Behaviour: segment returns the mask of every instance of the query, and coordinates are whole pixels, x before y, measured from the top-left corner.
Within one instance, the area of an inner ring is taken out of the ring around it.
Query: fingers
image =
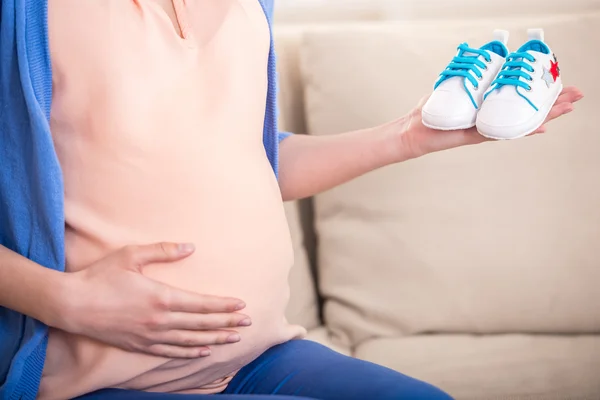
[[[214,345],[230,344],[239,342],[241,338],[238,332],[232,331],[198,331],[176,330],[171,330],[160,333],[154,340],[165,345],[169,345],[181,347],[192,347],[196,348]]]
[[[556,104],[551,110],[547,117],[545,122],[551,121],[552,120],[560,116],[568,113],[572,111],[573,111],[574,107],[572,103],[568,102],[565,102],[560,104]]]
[[[169,345],[158,344],[150,346],[147,350],[143,350],[143,352],[151,355],[168,358],[193,359],[210,356],[211,352],[208,347],[199,347],[195,348],[191,347],[184,347]]]
[[[169,330],[175,329],[196,331],[201,330],[216,330],[226,328],[245,327],[249,326],[253,323],[250,318],[244,314],[234,313],[198,314],[174,312],[169,313],[168,321],[165,324]]]
[[[162,242],[148,245],[132,246],[125,247],[122,251],[131,263],[133,265],[140,267],[154,263],[160,263],[177,261],[191,255],[195,249],[192,244],[185,244]]]
[[[543,125],[539,127],[536,131],[532,133],[532,135],[545,133],[546,131],[546,127]]]
[[[199,294],[187,291],[171,288],[167,290],[159,301],[164,308],[170,311],[192,313],[212,314],[215,313],[229,313],[239,311],[246,307],[245,303],[241,300],[234,298],[222,297]]]
[[[574,103],[580,100],[584,97],[582,92],[577,88],[573,86],[564,88],[547,117],[544,123],[546,123],[561,116],[569,113],[574,110]],[[533,133],[537,134],[546,132],[546,127],[543,125]]]
[[[557,105],[560,104],[567,102],[571,103],[575,103],[583,98],[583,94],[580,90],[575,87],[568,87],[564,89],[563,90],[559,96],[555,104]]]

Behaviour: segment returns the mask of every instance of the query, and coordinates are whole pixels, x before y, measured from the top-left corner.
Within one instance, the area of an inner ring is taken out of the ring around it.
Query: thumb
[[[127,255],[130,261],[129,266],[139,271],[144,266],[155,263],[164,263],[177,261],[187,257],[193,253],[195,249],[194,245],[190,243],[177,243],[162,242],[153,244],[137,246],[130,246],[126,248]]]

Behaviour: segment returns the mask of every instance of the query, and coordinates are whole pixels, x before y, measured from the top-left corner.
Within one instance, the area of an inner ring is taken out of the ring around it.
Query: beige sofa
[[[405,21],[369,21],[305,25],[275,24],[280,76],[281,127],[294,132],[320,135],[331,134],[379,124],[404,114],[426,93],[461,41],[480,46],[489,40],[494,27],[511,30],[510,48],[516,50],[525,40],[526,27],[545,27],[547,40],[558,57],[565,84],[579,86],[587,94],[575,112],[552,124],[549,134],[514,141],[488,144],[435,154],[379,170],[307,201],[286,204],[296,252],[296,264],[291,275],[292,295],[288,318],[309,328],[309,337],[347,354],[385,365],[437,385],[459,399],[600,399],[600,1],[580,0],[552,5],[549,1],[489,3],[482,9],[480,2],[464,1],[464,11],[439,6],[425,15],[419,7],[436,2],[416,2]],[[517,18],[502,8],[502,3],[522,12]]]

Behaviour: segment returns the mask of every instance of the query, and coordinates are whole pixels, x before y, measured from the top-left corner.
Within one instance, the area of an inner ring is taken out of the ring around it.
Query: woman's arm
[[[475,128],[444,132],[432,130],[423,125],[421,119],[421,108],[426,99],[424,99],[415,109],[402,118],[374,128],[334,135],[322,136],[293,135],[282,140],[280,146],[279,178],[282,195],[285,201],[308,197],[327,190],[378,168],[434,152],[461,146],[481,143],[488,140],[479,135]],[[574,103],[584,97],[577,88],[569,87],[564,89],[550,113],[546,122],[572,111]],[[543,125],[536,133],[541,133],[546,130]]]
[[[32,317],[50,326],[56,326],[64,298],[66,290],[65,283],[65,274],[50,269],[44,268],[33,262],[0,245],[0,305]]]
[[[279,178],[280,186],[284,200],[292,200],[309,197],[351,180],[368,172],[399,161],[409,156],[405,154],[399,154],[394,143],[394,137],[401,128],[401,121],[395,121],[383,126],[340,134],[323,136],[292,135],[281,141],[280,148]]]

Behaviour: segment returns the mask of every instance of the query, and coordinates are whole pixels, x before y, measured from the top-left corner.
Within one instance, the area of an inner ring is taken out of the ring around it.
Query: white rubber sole
[[[511,130],[509,131],[517,133],[508,135],[495,134],[499,129],[495,127],[487,126],[478,120],[476,123],[477,130],[480,135],[489,139],[498,140],[512,140],[522,138],[535,132],[544,122],[563,89],[562,83],[561,83],[555,96],[547,101],[536,113],[530,120],[518,125],[502,129]]]
[[[441,126],[437,124],[430,121],[437,119],[444,120],[441,118],[436,116],[432,116],[428,114],[424,111],[422,111],[422,121],[423,125],[431,129],[443,131],[451,131],[455,130],[468,129],[474,127],[476,123],[476,117],[471,122],[467,123],[462,123],[455,125],[449,125]]]
[[[449,131],[458,130],[469,129],[475,127],[475,123],[473,123],[466,125],[462,125],[454,127],[444,127],[436,126],[428,124],[424,121],[422,121],[424,126],[425,126],[431,129],[443,131]]]

